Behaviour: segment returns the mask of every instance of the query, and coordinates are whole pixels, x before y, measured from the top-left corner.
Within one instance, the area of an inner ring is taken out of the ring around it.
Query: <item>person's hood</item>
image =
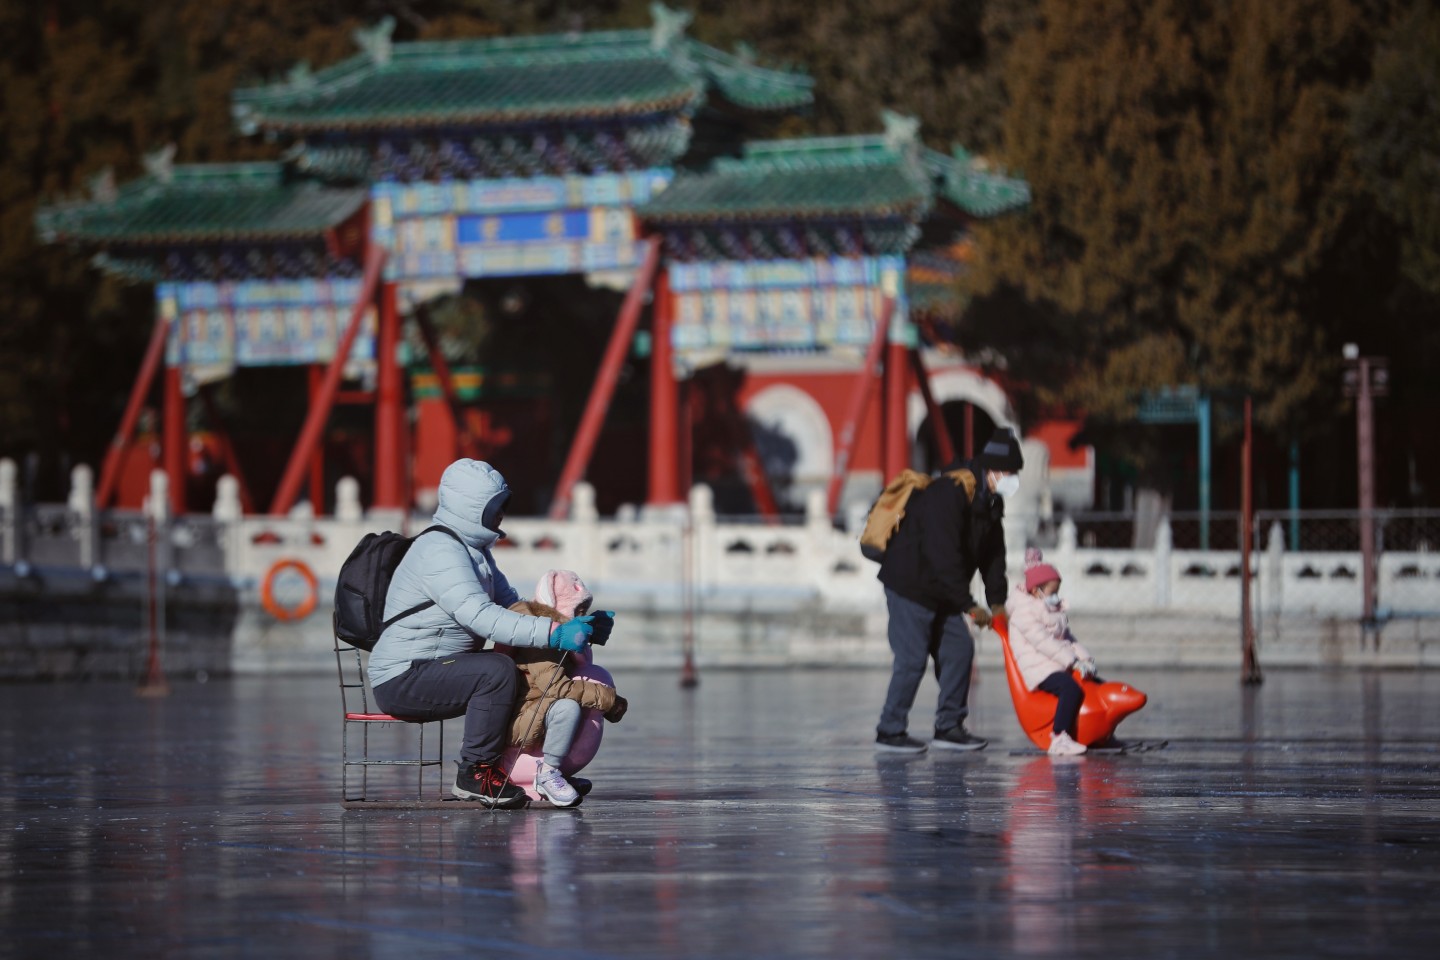
[[[454,462],[443,473],[438,490],[438,506],[433,518],[436,523],[443,524],[456,532],[469,544],[479,549],[487,549],[504,535],[500,530],[486,525],[487,510],[494,504],[502,508],[511,494],[502,475],[486,462],[461,458]]]
[[[591,592],[578,574],[570,570],[559,570],[551,569],[541,576],[536,586],[535,599],[541,603],[550,605],[566,616],[573,617],[579,615],[577,612],[582,605],[587,606],[593,599]]]

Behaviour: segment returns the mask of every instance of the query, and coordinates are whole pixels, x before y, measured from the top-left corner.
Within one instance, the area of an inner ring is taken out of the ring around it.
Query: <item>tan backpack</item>
[[[870,509],[860,539],[861,552],[866,558],[878,563],[882,561],[889,542],[905,515],[905,509],[914,491],[926,489],[932,482],[933,477],[906,468],[889,482]],[[966,487],[967,499],[973,499],[977,481],[969,470],[959,469],[944,474],[958,485]]]

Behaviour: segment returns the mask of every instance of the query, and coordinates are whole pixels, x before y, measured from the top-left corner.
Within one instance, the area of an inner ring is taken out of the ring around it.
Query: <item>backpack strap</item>
[[[962,468],[946,472],[946,474],[957,486],[965,488],[967,500],[974,502],[977,486],[977,478],[971,470]]]
[[[382,621],[381,633],[400,620],[435,605],[435,600],[426,600]],[[463,547],[465,546],[463,539],[453,530],[441,524],[435,524],[428,527],[415,536],[411,541],[416,541],[426,533],[433,531],[439,531],[447,534]]]

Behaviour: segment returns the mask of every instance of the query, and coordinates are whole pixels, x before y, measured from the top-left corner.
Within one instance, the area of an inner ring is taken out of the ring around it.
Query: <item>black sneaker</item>
[[[512,783],[504,773],[489,764],[460,762],[456,780],[451,790],[452,795],[462,800],[477,801],[490,808],[514,808],[524,806],[528,798],[524,790]]]
[[[971,735],[961,724],[944,731],[936,730],[932,742],[935,747],[947,749],[972,751],[982,749],[988,744],[988,740]]]
[[[591,791],[593,787],[593,782],[588,779],[580,777],[568,776],[565,778],[581,797],[587,796]]]
[[[882,751],[908,753],[923,753],[927,748],[925,742],[911,737],[904,733],[888,735],[877,733],[876,742],[876,751]]]

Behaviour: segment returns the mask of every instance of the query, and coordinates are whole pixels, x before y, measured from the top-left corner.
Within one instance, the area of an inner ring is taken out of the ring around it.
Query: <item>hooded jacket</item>
[[[434,521],[458,533],[464,545],[438,532],[418,536],[393,575],[384,606],[387,619],[429,599],[435,604],[399,620],[383,632],[370,657],[368,671],[372,688],[405,672],[413,662],[484,649],[487,640],[517,647],[548,647],[551,619],[524,615],[506,609],[520,597],[496,566],[490,549],[502,534],[482,521],[493,501],[508,499],[509,491],[502,476],[485,462],[463,459],[451,464],[442,475]]]
[[[967,611],[977,605],[970,593],[970,584],[977,571],[981,574],[988,606],[998,607],[1005,601],[1007,585],[1002,499],[990,492],[983,481],[984,471],[972,464],[962,464],[960,469],[950,469],[924,489],[913,494],[885,552],[878,578],[891,591],[928,609],[948,613]]]
[[[1090,652],[1075,639],[1068,627],[1068,604],[1062,600],[1060,608],[1052,610],[1041,600],[1028,593],[1018,583],[1006,604],[1011,650],[1027,689],[1033,691],[1045,678],[1058,671],[1068,671],[1078,661],[1092,658]]]
[[[545,714],[553,703],[561,698],[575,700],[584,708],[596,708],[611,722],[618,722],[627,710],[629,701],[618,695],[613,687],[592,679],[567,673],[565,666],[578,667],[592,662],[589,648],[567,656],[561,650],[514,649],[507,651],[515,660],[524,684],[518,692],[511,729],[510,744],[525,747],[540,743],[546,734]],[[511,605],[511,610],[548,618],[557,623],[563,623],[588,610],[593,596],[578,575],[569,570],[548,570],[538,581],[534,601],[521,600]]]

